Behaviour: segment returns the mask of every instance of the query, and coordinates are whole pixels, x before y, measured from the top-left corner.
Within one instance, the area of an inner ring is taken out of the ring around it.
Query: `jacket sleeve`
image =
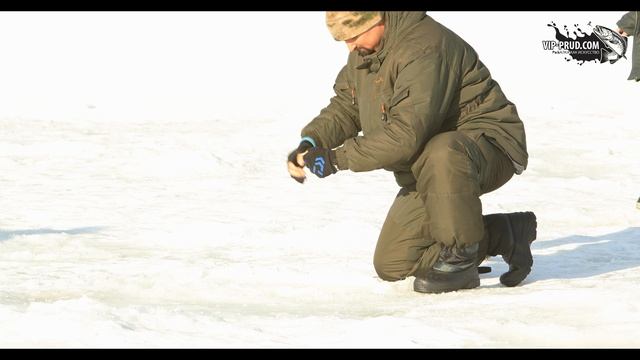
[[[339,167],[348,168],[354,171],[367,171],[387,167],[394,164],[408,162],[423,146],[431,138],[440,131],[457,86],[455,70],[449,69],[442,56],[439,52],[428,49],[399,71],[394,87],[393,94],[386,110],[388,118],[385,125],[364,136],[360,136],[347,140],[342,148],[336,150]]]
[[[344,66],[337,76],[334,86],[335,95],[330,99],[330,103],[326,108],[322,109],[319,115],[303,128],[301,134],[302,138],[307,136],[313,138],[319,147],[334,148],[343,144],[346,139],[356,136],[361,130],[361,126],[359,121],[357,104],[355,104],[355,91],[350,84],[347,77],[347,66]]]
[[[622,16],[622,17],[617,23],[618,27],[626,32],[628,35],[633,36],[640,34],[640,25],[638,17],[638,11],[631,11]]]

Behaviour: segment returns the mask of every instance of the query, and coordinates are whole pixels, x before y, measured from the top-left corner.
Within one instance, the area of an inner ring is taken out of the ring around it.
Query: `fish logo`
[[[586,27],[574,23],[572,27],[565,25],[560,27],[552,21],[546,25],[553,28],[555,32],[554,40],[542,40],[543,49],[556,54],[564,55],[566,61],[577,61],[580,66],[586,62],[593,61],[601,63],[609,63],[613,64],[622,58],[626,58],[625,54],[627,49],[627,38],[608,28],[600,25],[591,25],[590,21]]]
[[[627,39],[619,34],[605,27],[598,25],[596,25],[592,31],[605,47],[600,49],[600,63],[608,61],[612,64],[619,60],[621,58],[626,58],[625,54],[627,47]]]

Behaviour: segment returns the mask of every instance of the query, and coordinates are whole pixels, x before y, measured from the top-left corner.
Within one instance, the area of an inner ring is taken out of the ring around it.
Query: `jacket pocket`
[[[352,105],[356,105],[356,95],[355,88],[351,86],[348,82],[338,82],[334,84],[334,90],[336,94],[344,93],[348,97],[351,104]]]
[[[396,91],[392,96],[389,102],[387,104],[384,100],[381,103],[381,120],[386,123],[389,123],[389,119],[388,115],[394,108],[396,106],[400,103],[405,99],[409,97],[409,87]]]
[[[391,99],[389,104],[389,108],[390,108],[396,105],[409,96],[409,89],[407,86],[407,88],[397,91]]]

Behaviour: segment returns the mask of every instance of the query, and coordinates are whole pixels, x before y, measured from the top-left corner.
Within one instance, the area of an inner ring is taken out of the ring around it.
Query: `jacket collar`
[[[411,12],[382,12],[382,16],[385,24],[385,28],[383,36],[381,40],[380,49],[372,54],[362,57],[362,63],[355,68],[360,69],[367,69],[371,72],[377,72],[385,58],[395,45],[401,41],[405,37],[409,30],[426,16],[425,11],[413,11]]]

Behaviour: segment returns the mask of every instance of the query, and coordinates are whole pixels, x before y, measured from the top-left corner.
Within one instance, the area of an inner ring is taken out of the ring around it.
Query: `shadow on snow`
[[[63,229],[40,228],[38,229],[16,230],[7,231],[0,229],[0,241],[4,241],[12,238],[16,236],[33,235],[58,234],[68,234],[72,235],[83,234],[89,234],[98,232],[104,228],[102,227],[79,227],[81,228]]]
[[[534,254],[534,265],[531,273],[525,282],[529,283],[541,280],[554,279],[569,279],[586,278],[620,270],[628,269],[640,266],[640,227],[631,227],[621,231],[598,236],[584,236],[576,235],[540,242],[533,242],[532,247]],[[551,250],[557,247],[561,248],[550,254],[535,254],[540,250]]]

